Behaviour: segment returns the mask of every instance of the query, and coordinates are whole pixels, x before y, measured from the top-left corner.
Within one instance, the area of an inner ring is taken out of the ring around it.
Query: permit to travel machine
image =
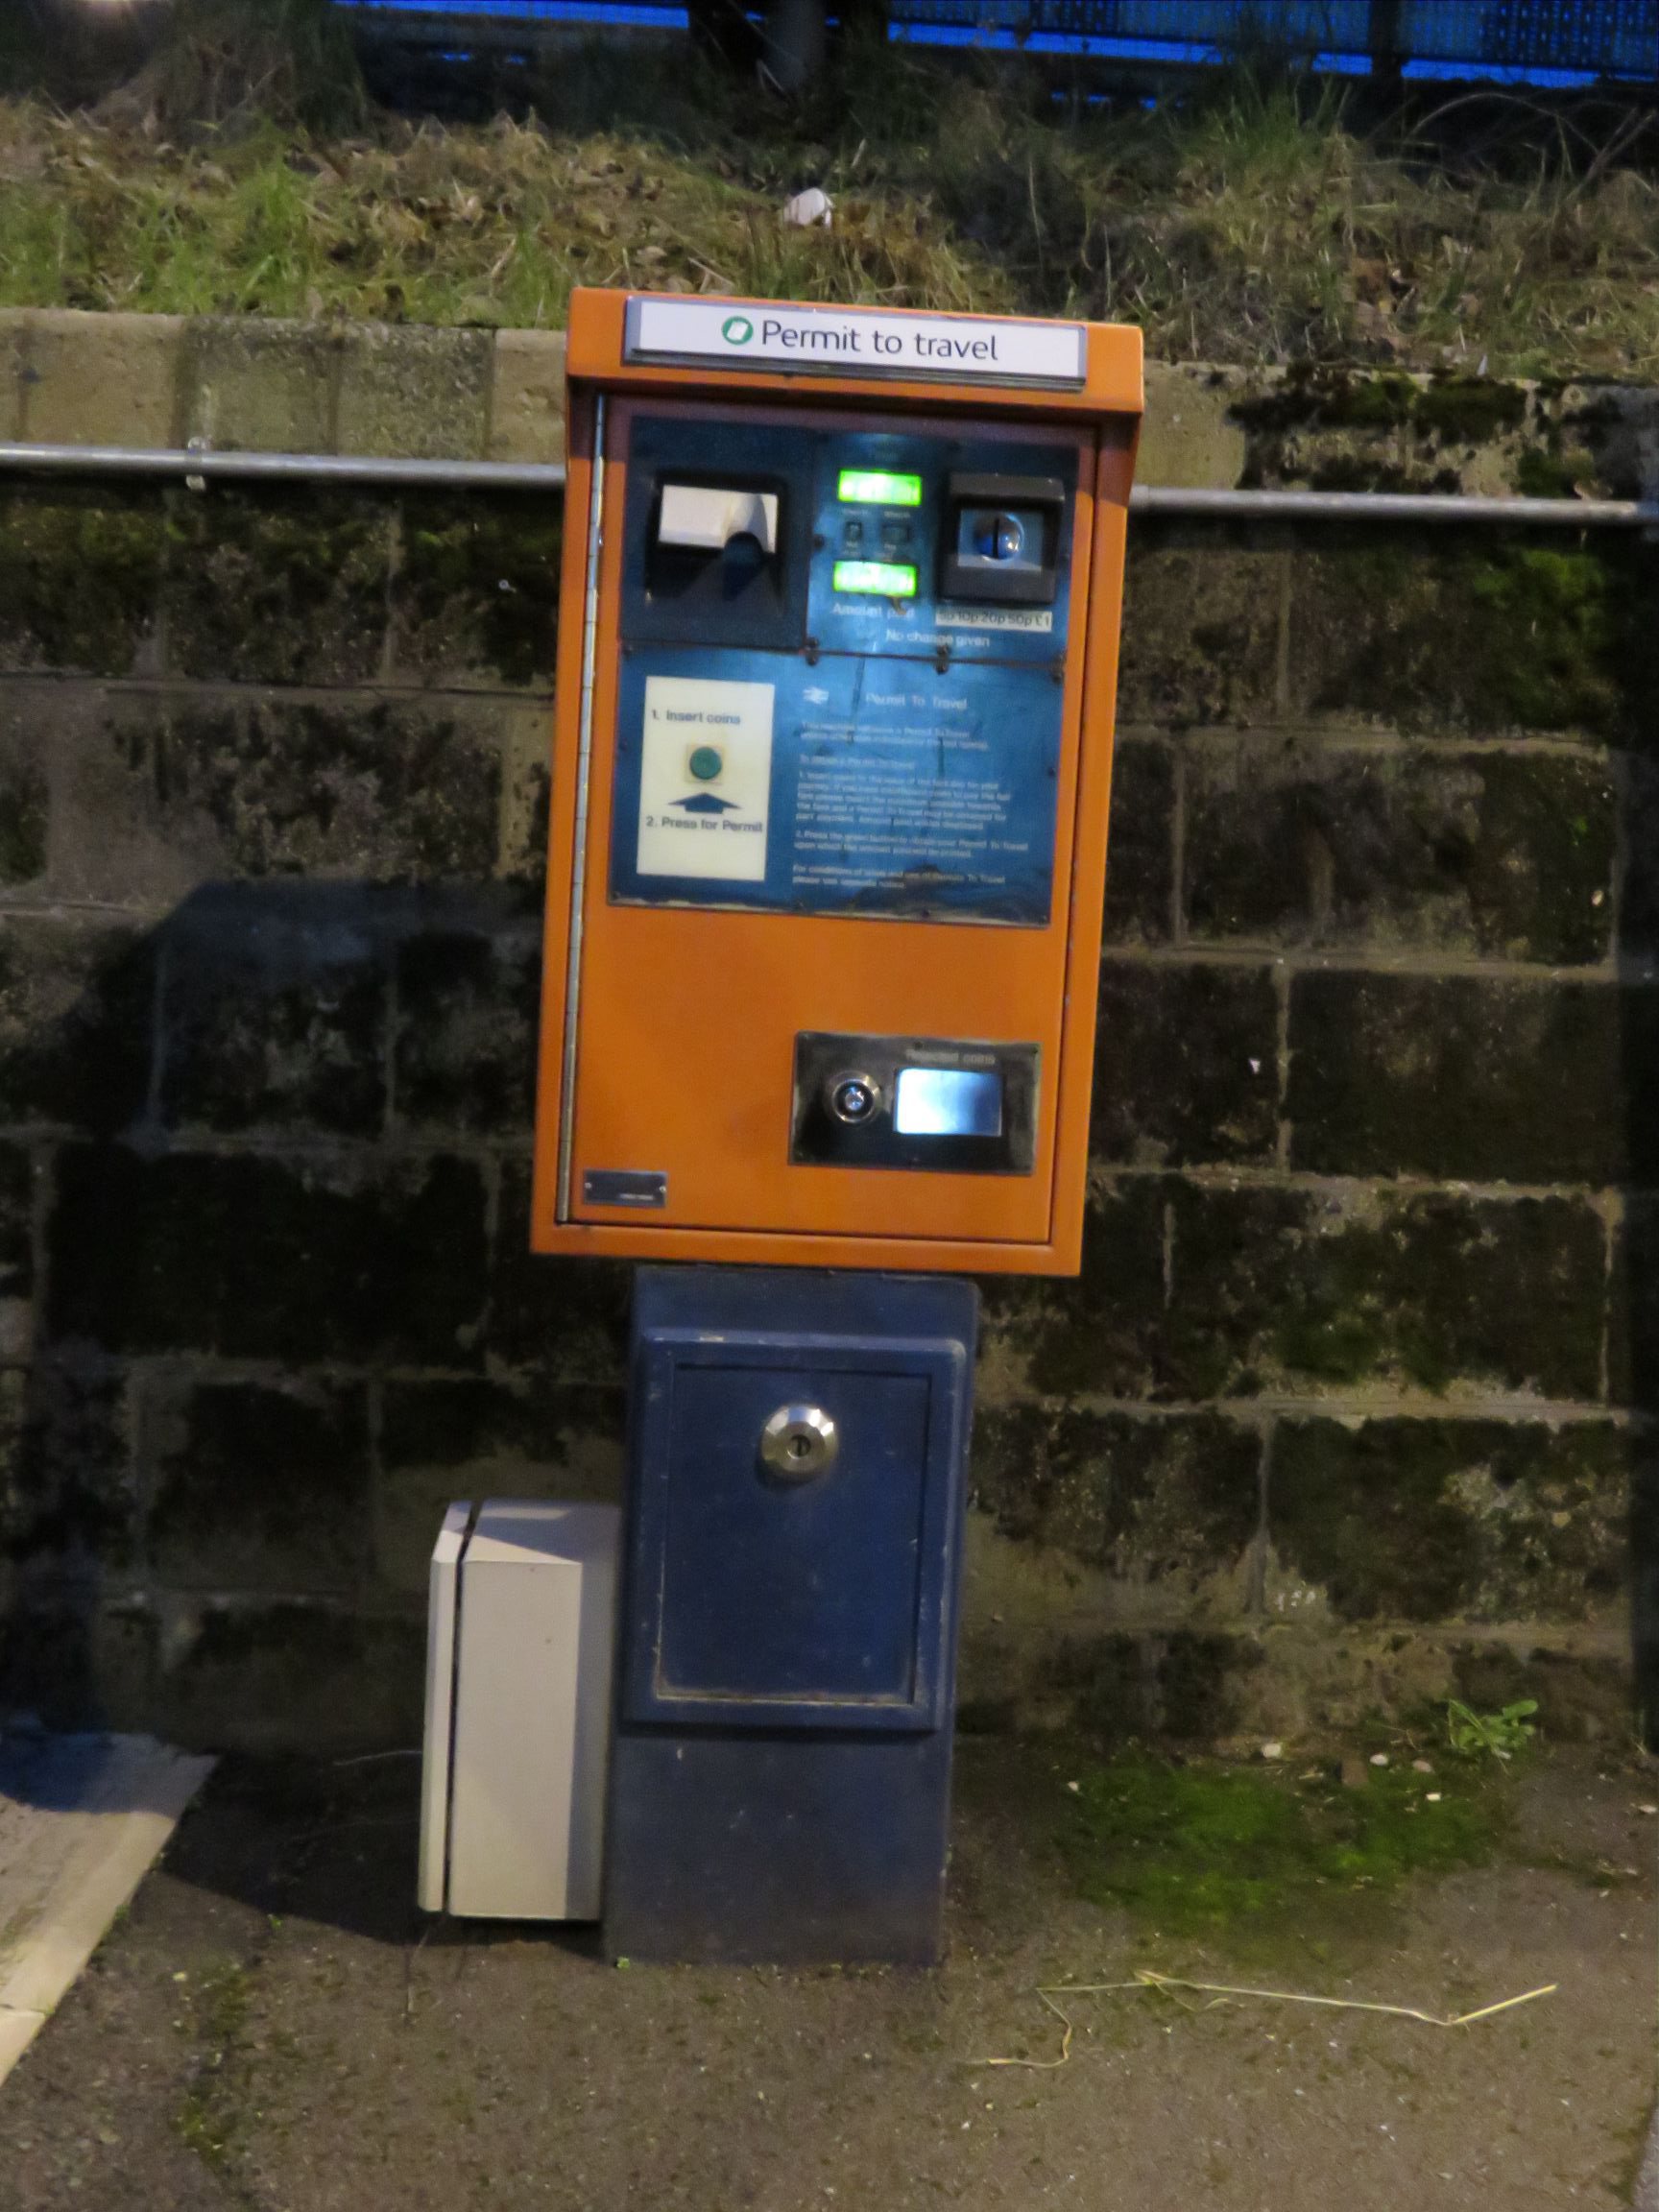
[[[930,1960],[941,1943],[964,1493],[979,1272],[1068,1274],[1080,1264],[1125,529],[1142,393],[1140,333],[1094,325],[578,290],[570,302],[568,457],[532,1232],[536,1252],[637,1259],[624,1508],[455,1507],[434,1561],[422,1903],[456,1911],[602,1918],[607,1948],[632,1958]]]
[[[1125,526],[1142,397],[1141,334],[1133,328],[582,291],[570,302],[568,464],[532,1243],[539,1252],[818,1266],[1069,1273],[1080,1260]]]

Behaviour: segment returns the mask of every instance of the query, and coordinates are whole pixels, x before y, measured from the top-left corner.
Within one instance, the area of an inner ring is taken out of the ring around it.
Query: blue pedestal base
[[[605,1941],[615,1956],[685,1960],[929,1962],[938,1957],[947,1838],[960,1546],[977,1300],[973,1286],[949,1279],[692,1268],[641,1270],[634,1317],[627,1557],[607,1848]],[[766,1463],[759,1442],[771,1413],[806,1403],[833,1423],[837,1450],[823,1470],[798,1481]]]

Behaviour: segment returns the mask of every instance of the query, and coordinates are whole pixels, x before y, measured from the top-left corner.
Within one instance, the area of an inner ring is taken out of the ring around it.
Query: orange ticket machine
[[[532,1240],[539,1252],[737,1264],[641,1266],[637,1273],[602,1887],[606,1943],[618,1957],[926,1960],[939,1955],[976,1299],[974,1271],[1072,1272],[1080,1260],[1125,526],[1142,384],[1139,333],[1091,325],[582,291],[570,304],[568,465]]]
[[[570,304],[568,464],[533,1223],[537,1251],[849,1268],[1067,1273],[1080,1259],[1125,527],[1142,391],[1141,334],[1128,327],[581,290]]]

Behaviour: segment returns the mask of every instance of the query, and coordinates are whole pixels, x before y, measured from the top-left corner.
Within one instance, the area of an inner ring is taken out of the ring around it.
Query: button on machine
[[[847,1075],[833,1078],[828,1088],[827,1102],[830,1113],[837,1120],[852,1127],[868,1121],[879,1106],[879,1089],[871,1078],[861,1075]]]

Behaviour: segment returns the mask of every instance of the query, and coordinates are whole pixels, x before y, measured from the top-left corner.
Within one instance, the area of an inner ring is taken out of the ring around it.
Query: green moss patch
[[[18,489],[0,509],[0,668],[51,668],[117,676],[128,675],[155,618],[162,561],[162,511],[154,491],[50,485]]]
[[[1364,1784],[1350,1788],[1325,1769],[1302,1780],[1271,1767],[1234,1767],[1204,1762],[1177,1765],[1137,1749],[1078,1769],[1058,1839],[1078,1891],[1096,1905],[1123,1910],[1166,1936],[1211,1937],[1309,1925],[1338,1911],[1351,1920],[1355,1898],[1387,1896],[1416,1873],[1437,1874],[1485,1863],[1494,1852],[1503,1822],[1503,1806],[1488,1783],[1455,1774],[1427,1776],[1408,1769],[1367,1767]]]
[[[175,2127],[183,2144],[211,2168],[221,2171],[230,2160],[247,2117],[234,2091],[234,2078],[242,2056],[252,1992],[253,1973],[246,1963],[227,1959],[213,1965],[193,1990],[184,1992],[180,2000],[199,2047],[197,2068],[175,2116]]]

